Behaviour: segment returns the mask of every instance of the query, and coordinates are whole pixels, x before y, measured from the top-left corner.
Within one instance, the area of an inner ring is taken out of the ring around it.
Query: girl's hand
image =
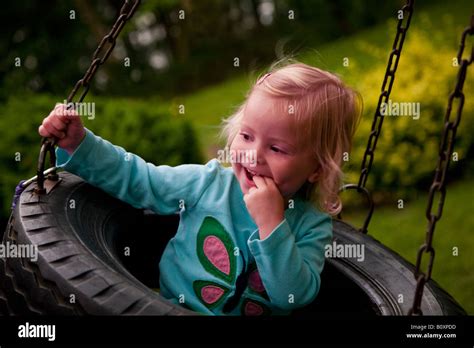
[[[264,239],[284,220],[284,200],[272,178],[258,176],[254,176],[253,180],[257,187],[252,187],[247,194],[244,195],[244,201],[250,214],[257,225],[259,229],[260,240]]]
[[[38,130],[39,134],[44,137],[53,137],[58,139],[57,144],[71,155],[83,140],[86,133],[80,117],[74,109],[68,110],[67,109],[65,104],[58,104],[44,120]]]

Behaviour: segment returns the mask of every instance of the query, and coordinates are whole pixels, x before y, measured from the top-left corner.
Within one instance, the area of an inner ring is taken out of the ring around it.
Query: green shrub
[[[434,43],[425,32],[412,27],[408,39],[404,47],[391,97],[393,102],[411,102],[420,103],[420,117],[417,121],[411,117],[385,117],[381,135],[377,146],[374,163],[369,179],[369,187],[383,193],[395,193],[399,196],[413,193],[413,189],[427,189],[427,184],[431,182],[437,161],[439,147],[448,97],[454,88],[458,69],[452,63],[456,53],[456,46],[448,48]],[[364,73],[359,74],[353,84],[363,95],[365,107],[364,117],[357,134],[347,181],[357,182],[360,169],[360,163],[366,147],[372,121],[379,96],[387,55],[374,53],[374,58],[378,58],[380,62]],[[452,170],[461,167],[466,171],[472,160],[474,121],[471,116],[474,110],[474,74],[472,70],[468,75],[464,88],[466,98],[462,119],[456,137],[454,149],[458,157],[458,162],[451,162]],[[456,116],[454,107],[450,119],[454,121]],[[355,57],[354,64],[359,63]],[[351,80],[355,80],[353,75]]]
[[[153,102],[122,99],[90,98],[86,100],[95,102],[95,118],[90,120],[84,117],[84,124],[96,134],[155,164],[177,165],[184,163],[199,163],[203,161],[200,148],[193,128],[190,123]],[[0,164],[0,214],[4,217],[8,214],[15,186],[21,179],[25,179],[35,175],[41,139],[37,131],[43,119],[60,99],[48,95],[24,96],[11,96],[5,105],[0,106]],[[15,156],[20,156],[20,161],[16,160]]]

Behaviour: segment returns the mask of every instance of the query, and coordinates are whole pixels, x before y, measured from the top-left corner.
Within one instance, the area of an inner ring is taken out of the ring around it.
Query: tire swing
[[[92,186],[73,174],[65,172],[56,173],[54,139],[43,139],[38,164],[37,176],[18,185],[12,207],[12,213],[2,238],[4,243],[35,245],[39,248],[37,262],[19,258],[0,258],[0,313],[14,315],[48,314],[59,315],[79,315],[83,314],[104,315],[194,315],[199,314],[169,301],[152,289],[158,287],[159,271],[157,266],[167,243],[176,233],[179,222],[179,215],[160,216],[145,210],[136,209]],[[474,34],[474,23],[464,31],[458,56],[460,67],[457,85],[449,100],[439,158],[433,183],[431,187],[427,212],[429,223],[426,243],[419,250],[416,267],[366,233],[374,208],[370,192],[365,187],[384,117],[380,113],[380,104],[389,98],[404,39],[409,25],[413,9],[413,0],[408,0],[403,9],[406,25],[399,19],[395,41],[389,59],[362,167],[359,184],[346,186],[342,189],[354,189],[368,197],[369,211],[362,229],[357,229],[338,218],[333,221],[334,242],[340,245],[365,245],[364,262],[359,262],[354,258],[328,258],[321,276],[322,284],[319,295],[312,304],[293,312],[294,316],[361,315],[365,316],[422,314],[429,315],[462,315],[466,313],[452,297],[430,279],[434,253],[432,241],[435,223],[440,219],[445,192],[445,180],[457,127],[460,121],[464,97],[462,89],[468,65],[472,63],[473,57],[461,60],[466,36]],[[83,100],[89,88],[89,83],[100,65],[104,63],[114,47],[117,36],[140,2],[126,0],[110,33],[106,35],[93,55],[91,66],[75,86],[67,100],[69,104],[80,88],[84,89],[78,101]],[[436,190],[442,193],[437,215],[430,213]],[[449,120],[452,103],[455,98],[460,100],[456,121]],[[427,273],[420,271],[421,258],[425,252],[431,255]],[[51,168],[44,171],[46,154],[49,153]],[[127,246],[132,252],[126,257],[123,251]],[[397,302],[398,294],[403,294],[405,301]],[[100,59],[98,54],[105,46],[106,51]],[[68,209],[72,201],[75,205],[74,209]],[[160,233],[149,233],[151,229]]]

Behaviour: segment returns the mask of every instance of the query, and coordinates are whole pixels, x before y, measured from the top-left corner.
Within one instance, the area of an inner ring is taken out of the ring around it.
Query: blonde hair
[[[310,146],[314,157],[317,162],[319,170],[318,181],[314,184],[307,182],[298,192],[304,199],[313,203],[320,209],[332,215],[338,214],[342,208],[342,204],[338,194],[343,179],[342,160],[345,152],[349,153],[352,146],[352,139],[359,122],[362,111],[362,99],[359,93],[348,87],[334,74],[300,63],[294,63],[281,66],[272,66],[270,72],[260,77],[250,90],[244,103],[238,107],[237,111],[224,121],[221,135],[226,137],[229,147],[239,130],[245,107],[250,96],[256,92],[263,93],[274,100],[275,105],[279,110],[292,114],[295,120],[295,131],[299,142],[298,146]]]

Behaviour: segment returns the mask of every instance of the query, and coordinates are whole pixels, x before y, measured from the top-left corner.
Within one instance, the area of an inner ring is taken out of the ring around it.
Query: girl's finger
[[[65,133],[61,131],[56,129],[50,122],[44,122],[42,125],[46,130],[51,135],[59,139],[60,139],[64,138],[65,134]]]
[[[261,177],[257,175],[256,175],[252,178],[257,187],[258,188],[262,188],[266,186],[266,184],[265,180]]]
[[[65,131],[65,130],[67,127],[66,123],[64,122],[64,118],[55,116],[53,116],[52,118],[51,116],[51,122],[52,124],[57,130],[61,131]]]
[[[38,130],[39,134],[43,137],[49,137],[50,135],[48,131],[47,131],[43,125],[40,125]]]
[[[53,120],[58,117],[53,117],[50,119],[46,120],[46,122],[43,122],[43,125],[47,124],[54,128],[57,131],[63,133],[65,133],[65,129],[58,128]]]
[[[268,177],[263,177],[267,186],[275,188],[277,188],[277,187],[273,179]]]

